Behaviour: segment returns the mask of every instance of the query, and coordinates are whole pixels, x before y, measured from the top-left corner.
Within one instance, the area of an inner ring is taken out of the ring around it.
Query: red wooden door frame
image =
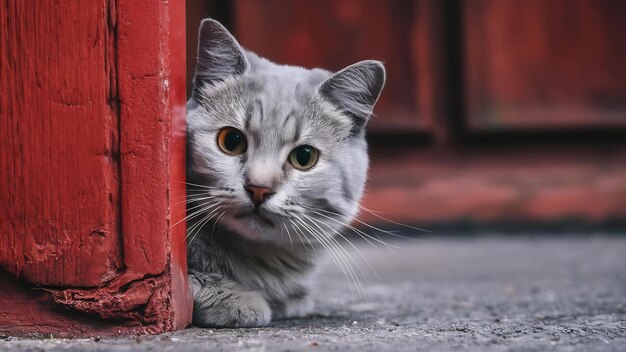
[[[0,44],[0,114],[0,197],[0,270],[0,332],[15,334],[53,334],[59,336],[74,336],[161,332],[184,328],[191,320],[192,301],[187,287],[185,229],[184,222],[174,225],[184,216],[185,176],[185,1],[103,0],[86,3],[79,1],[43,1],[38,4],[8,2],[0,6],[0,26],[3,38]],[[30,138],[32,131],[24,131],[25,125],[41,132],[40,138]],[[64,128],[76,127],[77,133],[54,129],[56,123]],[[45,147],[51,150],[43,157],[37,152]]]

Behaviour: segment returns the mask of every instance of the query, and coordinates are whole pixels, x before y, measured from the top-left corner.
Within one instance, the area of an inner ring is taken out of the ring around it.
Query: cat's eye
[[[225,127],[219,131],[217,137],[217,141],[218,145],[223,152],[230,155],[239,155],[245,152],[247,148],[247,141],[245,135],[240,131],[232,127]]]
[[[303,171],[308,170],[313,167],[316,163],[318,159],[319,155],[319,151],[315,148],[309,145],[302,145],[293,149],[290,153],[288,159],[289,163],[294,167],[299,170]]]

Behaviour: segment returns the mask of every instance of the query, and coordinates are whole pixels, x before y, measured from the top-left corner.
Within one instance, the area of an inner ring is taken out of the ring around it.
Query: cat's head
[[[379,61],[363,61],[347,67],[334,74],[324,70],[278,65],[242,49],[233,36],[215,20],[204,20],[200,26],[198,56],[192,96],[188,103],[188,176],[190,184],[188,197],[195,201],[188,210],[188,216],[217,220],[249,239],[276,241],[297,240],[317,242],[320,235],[332,235],[352,220],[357,212],[367,174],[368,160],[364,129],[385,82],[384,66]]]

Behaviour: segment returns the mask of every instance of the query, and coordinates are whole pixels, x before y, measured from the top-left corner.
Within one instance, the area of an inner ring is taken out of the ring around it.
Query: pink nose
[[[263,203],[268,198],[275,193],[270,188],[260,187],[249,185],[245,187],[245,188],[254,204],[257,207]]]

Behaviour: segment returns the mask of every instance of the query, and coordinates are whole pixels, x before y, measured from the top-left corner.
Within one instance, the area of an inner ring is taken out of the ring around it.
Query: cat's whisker
[[[313,223],[319,230],[319,232],[309,225],[303,222],[303,224],[308,228],[310,233],[318,233],[319,237],[325,239],[329,245],[329,247],[332,247],[335,251],[337,255],[342,261],[345,265],[357,289],[361,289],[359,293],[365,295],[362,285],[358,276],[354,270],[350,261],[346,257],[345,250],[344,252],[340,251],[343,249],[335,240],[333,243],[333,238],[320,228],[317,224]],[[307,216],[301,213],[300,215]]]
[[[383,241],[378,237],[374,238],[361,230],[349,224],[330,217],[326,216],[311,209],[315,213],[320,216],[324,217],[334,222],[335,222],[356,234],[364,240],[379,251],[379,247],[374,244],[370,239],[371,239],[383,245],[388,249],[390,245]]]
[[[214,204],[215,203],[203,202],[201,203],[191,207],[187,207],[186,209],[175,214],[177,217],[183,214],[189,214],[185,218],[181,220],[181,222],[184,220],[188,220],[192,217],[187,217],[190,216],[191,216],[190,212],[195,209],[202,207],[204,207],[210,204]],[[174,224],[175,225],[178,223]]]
[[[309,216],[302,214],[307,217],[312,221],[315,221],[329,228],[329,230],[340,237],[350,245],[360,256],[362,258],[379,281],[381,280],[379,275],[378,274],[371,265],[367,258],[365,256],[359,249],[359,248],[350,241],[340,232],[335,230],[329,225],[324,222]],[[361,273],[366,281],[368,281],[366,276],[361,272]],[[357,267],[358,269],[358,265],[357,263]]]
[[[387,234],[391,236],[400,238],[405,239],[412,240],[415,238],[400,235],[388,230],[386,230],[376,227],[357,218],[351,219],[371,229]],[[384,220],[386,220],[392,223],[395,223],[401,226],[423,231],[430,232],[430,231],[412,227],[401,223],[397,223],[390,220],[385,219],[379,216],[377,216]],[[319,210],[331,214],[331,215],[342,216],[341,214],[327,210],[323,209],[318,209]],[[313,209],[302,205],[299,206],[309,209]],[[365,209],[366,211],[370,211],[369,209]],[[378,214],[372,214],[376,216]],[[355,204],[359,204],[355,202]],[[397,248],[400,249],[402,248]]]
[[[296,215],[294,213],[293,218],[303,224],[308,233],[316,239],[330,255],[332,259],[337,265],[340,269],[345,277],[353,299],[354,299],[354,289],[352,285],[351,278],[344,267],[344,265],[336,254],[334,250],[326,243],[326,241],[313,231],[306,228],[306,224]]]
[[[215,237],[214,236],[214,233],[217,227],[218,229],[224,216],[228,211],[228,209],[224,209],[217,218],[213,225],[211,233],[211,238]]]
[[[294,249],[293,244],[293,242],[290,234],[288,230],[283,222],[281,222],[281,225],[287,230],[287,234],[291,245],[292,250]],[[283,234],[282,230],[282,226],[281,228],[281,238]]]
[[[217,187],[204,185],[193,183],[192,183],[185,181],[177,181],[177,182],[186,184],[187,185],[201,188],[210,189],[222,189],[221,187]]]
[[[232,34],[217,21],[205,18],[200,25],[194,86],[196,93],[188,100],[187,127],[187,172],[181,181],[186,189],[185,197],[171,200],[187,207],[184,221],[189,221],[188,240],[189,279],[194,295],[192,324],[208,327],[262,326],[273,320],[307,313],[307,284],[305,280],[315,263],[313,255],[325,257],[324,263],[333,266],[332,276],[340,280],[343,273],[354,302],[366,297],[367,279],[373,277],[363,266],[360,255],[376,275],[364,254],[362,238],[378,250],[381,244],[390,247],[369,228],[353,227],[350,222],[357,208],[343,200],[361,198],[367,174],[367,145],[364,130],[384,86],[386,75],[383,63],[375,60],[361,61],[336,72],[278,65],[243,50]],[[343,206],[350,209],[343,214],[322,213],[324,204],[331,210],[344,213]],[[321,207],[312,211],[296,205],[302,200],[306,206]],[[343,286],[340,296],[342,301],[351,299]],[[342,120],[342,129],[329,122]],[[224,229],[217,229],[224,222]]]
[[[190,231],[188,231],[187,238],[195,231],[195,233],[192,237],[189,243],[192,243],[195,238],[200,232],[205,225],[213,218],[215,217],[217,213],[221,208],[221,206],[218,206],[217,208],[213,210],[209,213],[199,222],[193,225],[196,227]],[[198,226],[196,225],[201,224]]]
[[[319,256],[315,247],[304,233],[302,233],[302,237],[301,237],[299,233],[298,234],[299,229],[295,223],[289,218],[286,218],[291,224],[295,234],[297,235],[305,250],[307,257],[309,256],[308,252],[306,249],[306,245],[302,239],[303,238],[307,241],[309,245],[313,250],[315,254],[317,259],[319,260]]]
[[[187,233],[185,238],[186,240],[190,237],[194,230],[195,229],[203,223],[203,221],[209,217],[209,214],[206,214],[201,220],[191,226],[192,227],[187,228]],[[191,245],[192,242],[195,237],[190,241],[189,240],[188,245]]]
[[[175,200],[179,200],[191,197],[192,196],[200,196],[210,194],[215,191],[213,190],[205,190],[199,191],[187,190],[186,194],[176,197],[172,198]],[[188,194],[191,193],[193,194]]]
[[[340,244],[334,236],[333,236],[329,238],[331,239],[331,241],[335,242],[337,246],[344,254],[354,265],[357,269],[360,275],[364,278],[367,283],[368,281],[367,277],[366,277],[358,264],[354,259],[350,253]],[[368,301],[367,294],[364,289],[363,285],[360,278],[355,271],[355,276],[357,280],[358,285],[362,294],[362,296],[366,302]]]
[[[182,199],[171,204],[173,205],[177,205],[182,203],[186,203],[187,204],[196,202],[201,200],[223,198],[223,196],[208,193],[206,194],[188,195],[178,199]]]
[[[366,236],[378,242],[383,244],[387,247],[394,247],[392,248],[403,250],[403,248],[391,245],[384,242],[378,237],[378,233],[374,232],[377,238],[374,238],[363,231],[347,223],[341,223],[345,226],[358,233],[361,237]],[[411,238],[393,233],[393,232],[376,227],[365,222],[357,218],[354,218],[353,221],[360,223],[373,230],[379,231],[385,234],[395,237],[412,240],[414,238]],[[329,214],[337,216],[341,216],[342,215],[328,210],[320,209],[316,210],[322,211]],[[304,208],[315,211],[316,209],[307,207],[300,205]],[[321,216],[325,216],[324,215],[317,213]],[[332,219],[333,221],[337,221],[336,219]]]
[[[209,188],[194,186],[187,186],[186,188],[186,192],[211,192],[216,190],[220,190],[220,188],[214,187]]]
[[[191,245],[204,226],[210,219],[211,218],[207,216],[206,218],[202,218],[204,219],[196,225],[198,225],[195,229],[188,233],[187,238],[188,239],[191,235],[191,239],[189,240],[188,241],[188,245]],[[194,230],[196,230],[195,233],[194,235]]]
[[[197,200],[206,197],[204,196],[200,196],[196,197],[188,197],[182,198],[179,200],[175,202],[171,203],[171,205],[175,205],[184,204],[182,203],[188,204],[193,203],[199,201]]]
[[[280,223],[281,224],[280,233],[280,240],[282,241],[284,237],[284,230],[283,232],[284,228],[283,229],[284,225],[281,221]]]
[[[183,219],[188,221],[204,214],[205,213],[209,212],[212,214],[216,211],[220,209],[223,205],[218,203],[204,203],[207,204],[206,207],[197,210]]]
[[[199,221],[194,222],[194,223],[188,231],[189,232],[193,231],[193,230],[198,224],[199,223],[203,221],[204,219],[213,215],[223,207],[220,205],[215,206],[217,207],[210,206],[212,207],[207,207],[199,212],[200,215],[204,215],[204,217]]]
[[[188,241],[188,245],[190,245],[201,230],[204,225],[209,221],[212,216],[210,213],[207,213],[202,219],[191,226],[187,231],[186,239],[189,239],[190,235],[192,239]]]
[[[188,189],[186,193],[185,198],[187,198],[191,196],[197,196],[208,195],[212,194],[218,190],[199,190],[197,191]]]
[[[187,212],[188,213],[193,210],[204,206],[208,204],[218,204],[216,203],[212,203],[204,202],[197,205],[190,207],[187,208],[183,213]],[[196,202],[199,202],[207,199],[198,199],[200,200],[196,200]],[[209,199],[213,199],[211,198],[206,198]]]
[[[207,193],[191,194],[187,195],[184,199],[191,200],[204,197],[221,198],[227,197],[228,198],[232,198],[231,194],[227,194],[221,193],[217,191],[211,191]]]
[[[357,202],[354,203],[361,209],[380,219],[388,222],[394,224],[410,229],[411,229],[424,232],[433,232],[430,230],[419,228],[402,223],[391,220],[384,217],[376,213],[376,212],[361,205]]]
[[[186,206],[189,204],[195,203],[199,201],[205,200],[207,200],[203,198],[205,197],[199,197],[201,198],[197,198],[187,199],[173,203],[171,204],[173,205],[177,205],[185,203],[185,207]]]
[[[188,244],[192,244],[195,239],[202,229],[210,220],[210,218],[208,218],[204,220],[203,221],[199,227],[197,229],[195,233],[191,238],[188,243]]]
[[[184,221],[187,221],[201,215],[205,212],[209,210],[210,210],[216,206],[220,205],[216,203],[203,203],[204,207],[186,216],[172,225],[170,226],[173,227],[179,224]]]
[[[318,261],[320,258],[320,257],[317,251],[316,247],[304,233],[303,231],[302,233],[302,237],[307,241],[309,245],[313,250]],[[294,225],[295,227],[295,224]]]
[[[356,218],[353,220],[373,230],[375,230],[394,237],[410,240],[413,239],[408,237],[397,234],[387,230],[381,229],[372,225],[369,224],[359,219]],[[401,249],[403,248],[399,248],[397,249]]]
[[[377,248],[372,242],[368,240],[368,238],[379,243],[383,245],[389,249],[393,248],[398,249],[403,249],[400,247],[395,246],[387,243],[378,238],[376,238],[356,228],[349,224],[325,215],[321,213],[313,208],[305,207],[307,206],[301,206],[304,208],[309,210],[318,215],[328,219],[339,224],[340,225],[345,227],[351,230],[365,240],[374,247]]]
[[[338,247],[338,250],[342,250],[344,254],[344,257],[348,257],[350,259],[349,263],[350,267],[354,274],[358,282],[358,284],[362,292],[365,299],[367,300],[367,297],[365,293],[362,285],[358,276],[352,267],[352,263],[356,266],[362,277],[367,281],[367,278],[351,255],[341,245],[332,235],[328,236],[329,241],[336,243],[336,247]],[[313,224],[323,233],[325,233],[317,223],[321,223],[325,225],[325,224],[303,213],[300,213]],[[329,227],[333,233],[338,233],[333,229]]]
[[[220,197],[204,197],[202,198],[190,199],[176,203],[171,204],[173,205],[177,205],[183,203],[187,204],[186,205],[186,206],[206,200],[221,199]]]
[[[294,233],[298,238],[305,252],[306,257],[308,258],[310,257],[309,252],[305,243],[304,242],[303,237],[306,239],[313,250],[317,258],[319,259],[319,256],[318,256],[316,251],[312,244],[308,239],[306,236],[301,236],[295,228],[293,222],[290,218],[286,218],[287,220],[291,222]],[[290,232],[289,230],[287,226],[287,225],[282,222],[281,222],[285,228],[285,229],[290,237],[290,242],[291,240]],[[292,244],[292,250],[293,248],[293,242]]]
[[[304,232],[306,229],[301,228],[295,220],[299,220],[297,221],[302,222],[302,220],[298,218],[295,217],[297,216],[293,216],[286,219],[290,221],[290,222],[295,232],[298,237],[302,236],[309,244],[313,249],[317,256],[317,253],[315,247],[308,237]],[[322,246],[326,249],[328,248],[322,243],[323,242],[318,240]],[[307,230],[307,232],[309,232],[310,233],[311,232]],[[315,237],[315,234],[311,234],[314,235]]]

